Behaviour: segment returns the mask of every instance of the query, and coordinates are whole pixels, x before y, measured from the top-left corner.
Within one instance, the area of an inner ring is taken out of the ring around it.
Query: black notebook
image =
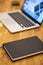
[[[35,36],[34,37],[26,38],[21,40],[9,42],[4,44],[3,45],[4,50],[5,50],[11,59],[13,61],[17,60],[31,56],[41,53],[43,53],[43,44],[39,38]]]

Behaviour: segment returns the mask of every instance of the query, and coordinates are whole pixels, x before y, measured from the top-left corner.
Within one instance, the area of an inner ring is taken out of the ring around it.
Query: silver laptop
[[[25,0],[24,4],[23,5],[23,6],[20,11],[12,12],[4,13],[0,13],[0,19],[2,22],[8,29],[11,33],[17,32],[30,29],[33,28],[39,27],[41,24],[43,20],[43,0]]]

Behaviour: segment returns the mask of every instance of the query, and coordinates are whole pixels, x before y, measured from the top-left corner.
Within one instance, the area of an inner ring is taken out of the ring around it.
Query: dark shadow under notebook
[[[43,53],[43,44],[40,39],[35,36],[33,37],[24,39],[16,41],[5,43],[7,44],[3,44],[3,47],[11,59],[13,61],[24,58],[35,55],[41,53]]]

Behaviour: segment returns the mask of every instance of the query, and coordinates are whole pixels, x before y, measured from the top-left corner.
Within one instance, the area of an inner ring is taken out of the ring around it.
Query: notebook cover
[[[39,38],[35,36],[34,37],[26,38],[21,40],[15,41],[10,42],[3,44],[3,47],[11,59],[13,61],[24,58],[35,55],[41,53],[43,53],[43,44]]]

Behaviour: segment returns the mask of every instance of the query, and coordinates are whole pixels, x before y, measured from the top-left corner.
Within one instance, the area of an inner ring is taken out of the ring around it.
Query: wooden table
[[[42,42],[43,40],[43,23],[40,27],[40,28],[33,29],[29,30],[16,33],[12,34],[9,32],[7,28],[3,25],[1,21],[0,22],[0,48],[4,42],[5,43],[8,43],[6,42],[14,41],[26,38],[30,37],[35,36],[35,35],[39,37]],[[43,54],[41,54],[31,57],[24,59],[14,62],[12,62],[6,53],[1,47],[0,49],[0,65],[43,65]],[[20,2],[21,5],[16,7],[12,7],[11,4],[11,0],[9,0],[9,2],[6,0],[5,1],[3,4],[1,2],[0,7],[0,13],[3,12],[7,12],[5,11],[9,12],[7,11],[13,11],[21,8],[21,7],[23,3],[23,0]]]

